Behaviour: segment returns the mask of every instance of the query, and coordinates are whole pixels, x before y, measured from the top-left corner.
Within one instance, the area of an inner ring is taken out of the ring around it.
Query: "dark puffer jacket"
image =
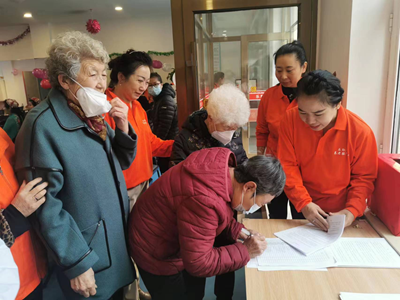
[[[207,119],[208,115],[207,110],[200,110],[191,114],[183,125],[182,130],[176,138],[173,148],[170,161],[171,165],[175,165],[186,159],[190,154],[201,149],[217,147],[224,147],[230,149],[235,154],[238,166],[248,159],[244,149],[241,134],[241,129],[239,129],[235,132],[231,141],[225,146],[220,142],[212,137],[208,130],[205,120]]]
[[[201,277],[208,277],[237,270],[246,265],[250,258],[247,248],[241,243],[235,242],[243,226],[234,219],[231,204],[233,193],[232,179],[229,174],[229,167],[235,167],[235,158],[231,151],[225,148],[213,148],[197,151],[180,164],[172,168],[158,179],[138,200],[131,213],[129,223],[129,236],[130,254],[139,267],[146,271],[156,275],[169,275],[176,274],[184,269],[194,276]],[[232,244],[220,247],[215,247],[214,242],[217,235],[228,239]]]
[[[162,92],[156,97],[154,99],[154,106],[148,113],[149,120],[152,125],[152,129],[154,134],[159,138],[163,140],[174,140],[178,133],[179,133],[178,126],[177,105],[174,99],[176,94],[174,90],[170,84],[166,83],[163,86]]]

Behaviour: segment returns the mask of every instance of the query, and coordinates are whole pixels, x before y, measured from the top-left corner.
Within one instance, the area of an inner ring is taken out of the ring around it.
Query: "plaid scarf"
[[[68,101],[68,105],[72,111],[94,131],[100,136],[103,141],[105,141],[107,136],[107,128],[105,124],[104,119],[100,116],[98,116],[87,118],[84,113],[80,106],[76,104],[69,100]]]

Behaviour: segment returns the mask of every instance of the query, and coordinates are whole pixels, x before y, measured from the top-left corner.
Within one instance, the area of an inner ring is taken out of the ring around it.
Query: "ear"
[[[306,72],[308,64],[307,60],[306,62],[304,62],[303,66],[301,68],[302,74],[304,74]]]
[[[246,191],[250,190],[253,194],[254,193],[257,187],[257,184],[255,182],[251,181],[250,181],[244,184],[244,190]]]
[[[67,83],[67,79],[65,75],[60,74],[57,78],[59,83],[64,90],[68,90],[70,87],[68,81]]]
[[[126,78],[120,71],[117,76],[118,80],[118,84],[124,83],[126,79]]]
[[[338,103],[336,107],[337,109],[338,110],[339,110],[342,104],[342,102]]]

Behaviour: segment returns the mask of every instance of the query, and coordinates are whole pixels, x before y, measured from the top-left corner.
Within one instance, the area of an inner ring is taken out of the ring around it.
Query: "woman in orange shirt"
[[[128,189],[128,195],[130,199],[130,209],[132,210],[133,206],[138,198],[147,188],[149,184],[149,180],[153,174],[153,157],[170,157],[174,140],[163,141],[153,134],[149,125],[147,115],[141,105],[137,100],[147,89],[149,83],[152,66],[152,60],[149,55],[144,52],[129,50],[127,52],[109,62],[109,66],[111,70],[111,80],[114,84],[114,88],[110,88],[106,90],[107,97],[110,101],[115,98],[123,100],[128,106],[130,110],[128,114],[128,118],[138,137],[137,150],[136,158],[128,170],[123,171]],[[105,119],[114,130],[116,122],[107,114]]]
[[[305,50],[300,42],[295,41],[279,48],[274,55],[275,61],[275,74],[280,84],[268,89],[264,94],[259,105],[258,112],[256,132],[257,144],[257,154],[262,155],[267,154],[277,156],[278,138],[278,131],[280,120],[288,109],[297,106],[296,95],[297,83],[305,72],[307,68],[307,62]],[[276,198],[268,205],[269,213],[269,217],[273,219],[287,219],[287,213],[288,197],[283,193]],[[292,204],[291,207],[292,216],[295,216],[297,213]]]
[[[366,207],[366,200],[374,190],[374,182],[376,178],[378,161],[377,146],[373,132],[367,124],[359,117],[341,106],[344,91],[340,85],[340,80],[327,71],[317,70],[306,74],[298,83],[298,107],[292,109],[287,112],[281,123],[279,133],[278,157],[281,161],[287,177],[285,191],[291,201],[295,206],[297,211],[302,213],[307,220],[326,231],[330,227],[325,219],[328,215],[342,214],[346,216],[346,226],[350,225],[356,217],[362,216]]]

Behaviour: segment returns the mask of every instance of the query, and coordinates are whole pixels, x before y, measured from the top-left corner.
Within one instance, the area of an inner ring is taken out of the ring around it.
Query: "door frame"
[[[187,117],[194,111],[199,109],[199,101],[196,86],[195,26],[195,14],[200,13],[221,12],[243,10],[273,8],[293,6],[299,6],[299,25],[298,38],[303,44],[309,59],[309,67],[311,70],[315,69],[316,61],[317,29],[318,0],[220,0],[171,0],[171,4],[173,31],[173,37],[175,57],[176,82],[178,109],[178,119],[180,127],[184,123]]]

